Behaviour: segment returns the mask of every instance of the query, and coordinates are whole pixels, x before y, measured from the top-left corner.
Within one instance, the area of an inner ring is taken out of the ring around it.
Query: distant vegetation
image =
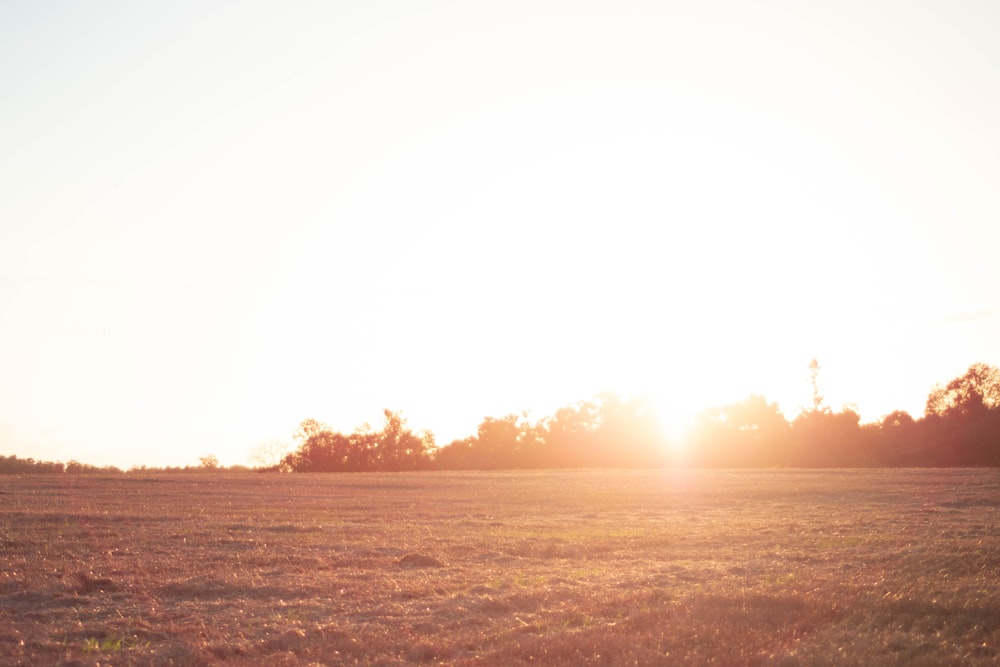
[[[44,461],[37,461],[31,458],[21,459],[14,455],[9,456],[0,456],[0,474],[41,473],[61,473],[96,474],[119,473],[123,472],[118,468],[113,466],[99,467],[72,461],[67,463]]]
[[[59,473],[101,475],[122,475],[127,473],[120,468],[115,466],[97,466],[71,461],[67,463],[36,460],[32,458],[20,458],[13,456],[0,456],[0,474],[22,474]],[[245,466],[221,467],[213,454],[200,458],[201,465],[197,466],[158,467],[140,466],[130,468],[128,472],[183,473],[196,472],[246,472],[252,470]]]
[[[299,447],[271,469],[296,472],[522,469],[601,467],[651,467],[669,465],[719,467],[1000,466],[1000,369],[986,364],[972,364],[965,374],[931,390],[923,417],[915,418],[903,411],[895,411],[877,422],[862,424],[858,413],[848,406],[837,412],[824,405],[818,384],[819,364],[811,363],[812,405],[789,421],[775,404],[756,394],[740,402],[704,411],[683,447],[674,448],[663,437],[651,406],[638,399],[624,400],[610,393],[563,408],[536,423],[517,415],[484,419],[474,435],[437,449],[430,433],[413,434],[398,414],[385,410],[385,425],[380,432],[365,427],[351,434],[339,433],[314,420],[303,421],[296,436]]]
[[[624,399],[611,393],[561,408],[555,414],[533,422],[524,415],[485,418],[474,435],[438,447],[430,432],[413,432],[399,413],[385,409],[383,426],[377,430],[365,425],[347,435],[311,418],[302,422],[295,436],[297,448],[281,457],[268,453],[276,461],[256,468],[262,471],[306,472],[537,469],[615,467],[638,468],[674,465],[705,467],[877,467],[1000,466],[1000,368],[981,363],[974,364],[961,376],[930,391],[923,416],[917,418],[898,410],[875,422],[862,424],[858,412],[849,406],[836,411],[825,405],[819,391],[817,361],[809,364],[813,403],[789,421],[776,404],[759,395],[703,412],[684,443],[667,442],[651,405],[640,399]],[[0,456],[0,473],[120,473],[119,468],[46,462]],[[138,468],[132,470],[166,472],[247,470],[241,466],[222,468],[214,455],[200,457],[200,467]]]
[[[479,426],[475,435],[437,449],[431,433],[413,433],[398,413],[386,410],[384,427],[377,432],[366,426],[350,434],[339,433],[314,420],[303,421],[295,437],[300,445],[273,468],[280,470],[301,472],[362,471],[393,471],[435,469],[501,469],[591,467],[649,467],[663,464],[662,441],[654,415],[647,405],[637,400],[623,400],[612,394],[603,394],[595,399],[560,409],[553,416],[538,422],[531,422],[525,416],[511,415],[501,418],[486,418]]]
[[[758,396],[705,413],[698,425],[691,450],[691,463],[707,466],[745,467],[754,466],[827,467],[898,466],[1000,466],[1000,369],[984,364],[974,364],[963,375],[933,389],[927,400],[924,415],[918,420],[902,410],[893,412],[877,422],[862,424],[856,411],[848,407],[836,412],[817,401],[789,422],[780,413],[777,406]]]

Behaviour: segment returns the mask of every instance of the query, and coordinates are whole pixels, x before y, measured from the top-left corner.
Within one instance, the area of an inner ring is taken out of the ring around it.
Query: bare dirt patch
[[[5,478],[0,508],[0,665],[411,664],[827,664],[995,664],[1000,657],[1000,470],[820,471],[697,471],[663,470],[339,475],[211,474],[119,477],[33,476]]]

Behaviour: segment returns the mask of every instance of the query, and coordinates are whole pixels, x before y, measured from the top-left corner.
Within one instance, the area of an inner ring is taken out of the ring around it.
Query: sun
[[[704,400],[699,400],[701,392],[691,392],[690,384],[679,389],[662,385],[654,391],[647,388],[637,392],[625,392],[618,395],[633,398],[643,404],[652,420],[652,425],[657,435],[657,440],[662,443],[664,454],[672,461],[679,462],[687,458],[699,415],[708,407]]]
[[[664,438],[666,448],[672,456],[682,456],[688,451],[698,415],[704,410],[706,406],[697,406],[692,403],[681,401],[672,392],[665,395],[657,395],[650,398],[656,418]]]
[[[754,381],[750,370],[735,363],[729,363],[725,374],[705,372],[705,368],[712,365],[704,360],[712,356],[708,351],[700,352],[693,351],[686,357],[676,354],[670,367],[645,377],[643,396],[653,413],[658,424],[668,455],[675,459],[683,459],[689,454],[700,418],[711,409],[737,402],[752,394],[761,392],[752,389],[760,383]]]

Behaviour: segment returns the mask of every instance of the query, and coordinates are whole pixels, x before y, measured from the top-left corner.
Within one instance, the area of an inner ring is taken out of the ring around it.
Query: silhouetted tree
[[[942,417],[955,416],[977,416],[1000,406],[1000,369],[983,363],[976,363],[971,365],[964,375],[954,379],[944,386],[936,385],[928,397],[925,412],[928,416],[934,415]]]
[[[926,445],[925,457],[928,465],[1000,465],[1000,369],[983,363],[977,363],[970,366],[966,373],[943,386],[935,386],[928,397],[921,429]]]
[[[382,430],[374,433],[364,432],[355,433],[367,444],[366,448],[370,455],[367,462],[371,469],[389,471],[416,470],[426,468],[430,461],[430,453],[434,447],[433,436],[428,432],[416,434],[406,427],[406,423],[399,413],[387,409],[383,411],[384,421]]]
[[[790,455],[790,464],[794,466],[813,467],[835,467],[865,465],[864,439],[860,424],[860,416],[853,409],[845,409],[840,412],[834,412],[827,408],[803,412],[792,421]]]
[[[761,395],[752,395],[743,401],[705,411],[698,417],[692,437],[694,461],[701,465],[731,467],[753,467],[784,465],[789,463],[788,447],[790,426],[776,403],[770,403]]]
[[[879,465],[913,465],[918,459],[923,440],[919,423],[908,412],[897,410],[885,416],[880,422],[863,427],[871,446],[873,461]]]
[[[542,467],[548,463],[544,458],[544,442],[541,437],[539,427],[529,421],[526,414],[519,415],[512,414],[501,418],[487,417],[480,423],[474,436],[453,442],[435,454],[436,467],[454,467],[458,469],[506,469]]]
[[[558,409],[554,415],[533,423],[526,414],[484,419],[479,425],[475,436],[453,442],[434,453],[435,467],[459,469],[540,468],[559,468],[613,466],[650,466],[663,464],[665,451],[664,440],[654,413],[649,404],[637,398],[624,400],[613,394],[607,393]]]
[[[298,449],[286,455],[281,466],[283,470],[299,472],[337,472],[349,470],[355,465],[353,458],[354,446],[349,437],[333,430],[314,420],[306,420],[300,426],[295,438],[301,442]]]
[[[433,465],[436,469],[451,470],[473,470],[482,468],[477,459],[473,446],[476,440],[473,436],[456,440],[435,450],[432,455]]]
[[[600,465],[597,445],[596,428],[596,405],[589,401],[581,401],[573,405],[558,409],[554,415],[545,420],[542,425],[542,435],[545,450],[543,458],[546,467],[586,467]]]
[[[294,436],[300,443],[298,449],[285,456],[280,467],[284,470],[298,472],[396,471],[423,469],[429,466],[434,437],[429,433],[416,434],[406,427],[405,420],[397,413],[385,409],[383,429],[375,431],[364,425],[349,436],[336,431],[313,419],[304,420]]]
[[[507,469],[525,466],[525,461],[520,458],[523,453],[520,446],[519,436],[520,432],[517,415],[511,415],[498,419],[487,417],[478,427],[473,447],[475,449],[480,467],[486,469]]]

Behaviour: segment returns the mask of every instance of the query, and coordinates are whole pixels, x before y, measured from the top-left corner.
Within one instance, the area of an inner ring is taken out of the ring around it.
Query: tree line
[[[624,400],[613,394],[603,394],[593,399],[560,409],[551,417],[533,423],[524,415],[510,415],[500,418],[487,417],[478,427],[476,434],[438,448],[431,433],[411,431],[399,413],[385,409],[383,427],[377,431],[366,425],[349,434],[338,432],[312,419],[302,422],[295,436],[299,446],[272,469],[294,472],[394,471],[438,469],[499,469],[627,466],[646,467],[661,465],[660,450],[662,442],[652,410],[641,400]]]
[[[702,412],[683,447],[671,447],[663,435],[651,406],[641,399],[606,394],[559,409],[551,416],[532,422],[524,414],[484,419],[474,435],[437,448],[431,433],[410,431],[400,414],[386,409],[381,430],[363,427],[350,434],[340,433],[312,419],[302,422],[295,436],[298,447],[270,469],[294,472],[317,472],[608,467],[652,467],[670,465],[739,467],[1000,466],[1000,369],[983,363],[973,364],[965,373],[946,384],[934,386],[927,400],[924,415],[918,418],[897,410],[879,421],[862,424],[856,409],[846,407],[837,412],[824,405],[817,386],[818,362],[810,364],[814,403],[789,421],[776,404],[758,395]]]
[[[4,456],[0,455],[0,474],[49,473],[94,474],[115,474],[123,472],[118,468],[113,466],[100,467],[82,463],[72,460],[67,463],[37,460],[30,458],[19,459],[16,455]]]
[[[199,466],[168,466],[160,467],[143,465],[133,466],[126,471],[114,465],[99,466],[83,463],[73,460],[66,462],[39,460],[32,458],[19,458],[15,455],[6,456],[0,455],[0,475],[47,474],[112,475],[121,475],[135,473],[201,473],[224,472],[250,472],[256,469],[240,465],[222,466],[214,455],[199,457]]]
[[[383,425],[378,430],[366,425],[345,434],[311,418],[302,422],[294,436],[297,447],[275,463],[255,468],[261,471],[308,472],[534,469],[603,467],[654,467],[673,465],[708,467],[884,467],[1000,466],[1000,368],[981,363],[972,364],[964,374],[930,391],[923,415],[916,417],[898,410],[873,423],[862,423],[856,410],[847,406],[836,412],[824,404],[817,382],[819,364],[811,363],[812,404],[789,420],[776,404],[759,395],[702,412],[684,443],[667,442],[652,406],[641,398],[624,398],[608,393],[558,409],[554,414],[532,422],[525,414],[484,418],[473,435],[438,447],[431,432],[414,432],[399,413],[385,409]],[[73,461],[65,464],[0,455],[0,474],[45,473],[123,473],[114,466],[97,467]],[[130,472],[247,471],[244,466],[220,467],[216,458],[210,455],[200,458],[200,466],[177,468],[133,468]]]

